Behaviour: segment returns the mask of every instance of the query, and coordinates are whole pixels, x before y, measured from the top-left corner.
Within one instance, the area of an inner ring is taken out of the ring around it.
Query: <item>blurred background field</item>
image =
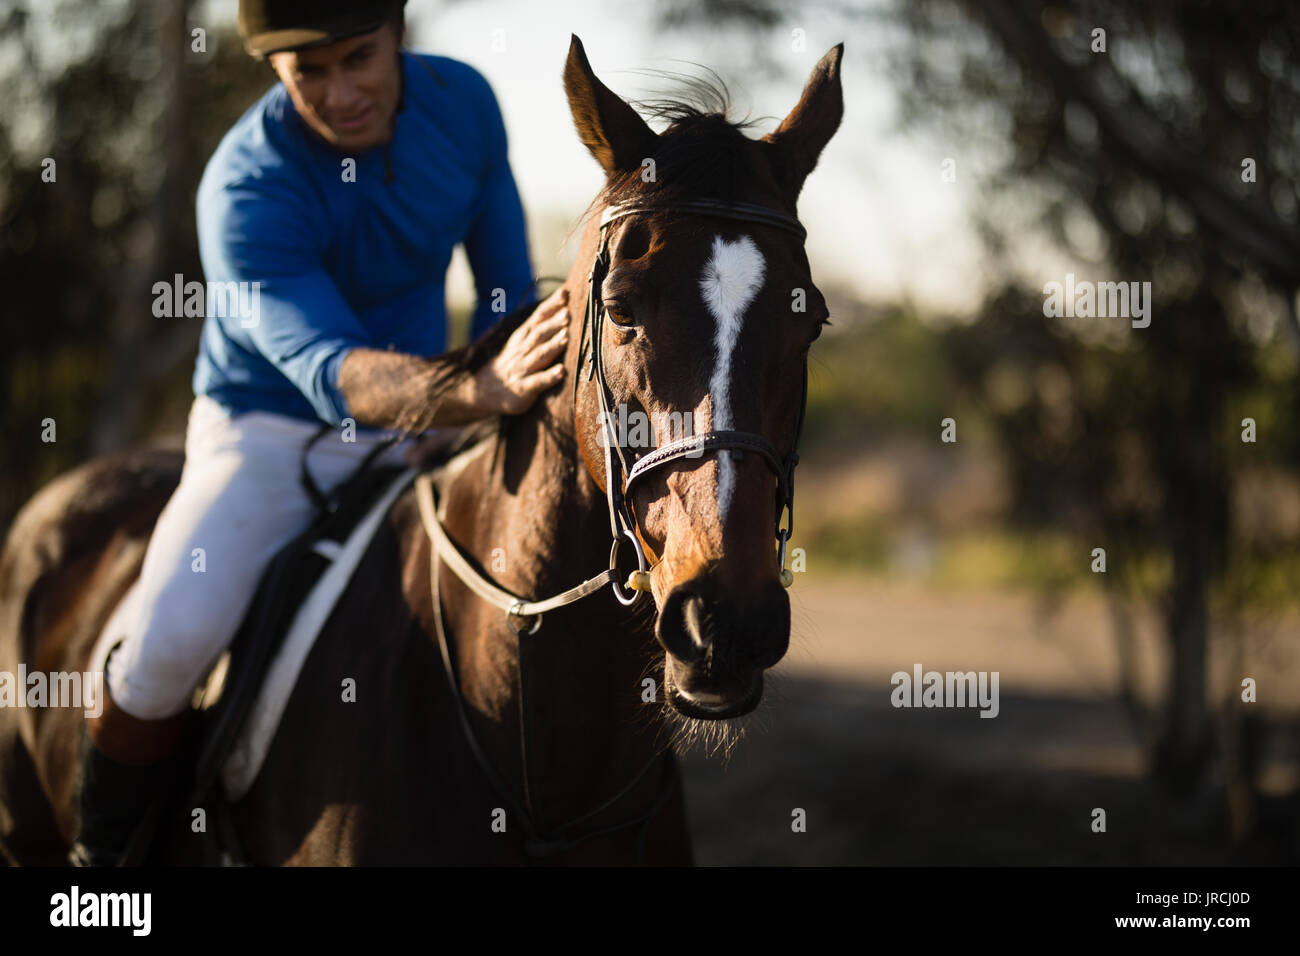
[[[1238,631],[1213,650],[1210,663],[1215,708],[1227,720],[1246,719],[1250,754],[1216,753],[1205,790],[1190,799],[1170,792],[1150,773],[1150,755],[1169,662],[1155,608],[1134,609],[1136,674],[1128,674],[1113,638],[1111,610],[1098,594],[1078,594],[1055,603],[1025,590],[953,587],[850,574],[795,584],[795,636],[789,656],[768,683],[768,699],[728,761],[693,753],[684,761],[698,861],[706,864],[837,865],[1183,865],[1294,863],[1300,848],[1295,841],[1294,806],[1300,739],[1294,715],[1300,703],[1299,617],[1292,611],[1263,629]],[[1001,706],[997,719],[981,719],[974,710],[893,709],[891,675],[918,662],[927,670],[998,670]],[[1256,674],[1272,704],[1242,718],[1232,718],[1234,677],[1241,672]],[[792,808],[807,810],[807,833],[791,833]],[[1108,813],[1105,835],[1089,830],[1097,806]],[[1139,707],[1126,705],[1118,689],[1137,682]]]
[[[697,856],[704,863],[1300,863],[1300,223],[1300,16],[1292,4],[1164,3],[897,0],[781,3],[776,0],[664,0],[636,5],[410,0],[409,45],[470,62],[489,79],[503,108],[538,275],[564,275],[573,257],[573,225],[601,184],[597,169],[573,134],[558,76],[571,32],[581,34],[598,75],[625,97],[672,95],[671,76],[637,71],[718,72],[760,136],[791,108],[812,64],[843,40],[846,118],[800,198],[814,272],[834,322],[812,353],[809,413],[797,482],[794,638],[763,705],[730,758],[694,752],[684,759]],[[193,226],[193,189],[218,139],[273,79],[234,38],[234,0],[0,0],[0,329],[0,530],[39,485],[95,453],[183,432],[198,323],[151,316],[153,282],[200,275]],[[1153,283],[1152,325],[1044,317],[1043,286],[1066,275]],[[1001,714],[891,708],[889,675],[919,663],[927,670],[998,670]],[[464,323],[471,287],[461,258],[448,283],[454,321]],[[808,833],[790,832],[794,807],[808,810]],[[1107,809],[1107,833],[1089,830],[1094,807]],[[58,442],[40,441],[44,419],[57,420]],[[57,185],[41,181],[47,158],[57,160]]]
[[[1250,463],[1237,475],[1230,494],[1234,555],[1207,591],[1206,712],[1215,729],[1196,785],[1184,789],[1160,775],[1152,760],[1167,729],[1174,664],[1167,606],[1175,561],[1167,549],[1140,540],[1124,562],[1121,581],[1092,572],[1091,549],[1107,539],[1055,518],[1087,506],[1064,495],[1087,493],[1070,485],[1044,519],[1018,522],[1007,458],[995,435],[997,416],[961,394],[949,363],[945,333],[900,310],[861,319],[829,336],[814,361],[811,441],[800,466],[796,541],[809,562],[792,593],[796,636],[744,741],[723,766],[715,755],[692,754],[687,762],[697,852],[704,863],[964,865],[983,864],[1184,865],[1295,863],[1300,857],[1296,795],[1300,779],[1300,492],[1295,471],[1284,462]],[[996,720],[980,719],[974,711],[893,709],[890,676],[919,662],[928,671],[999,671],[1002,707]],[[956,445],[937,442],[938,421],[951,413],[963,429]],[[1256,679],[1262,704],[1241,704],[1241,679]],[[797,806],[808,811],[808,833],[791,833],[790,812]],[[1089,830],[1095,807],[1108,811],[1106,835]]]

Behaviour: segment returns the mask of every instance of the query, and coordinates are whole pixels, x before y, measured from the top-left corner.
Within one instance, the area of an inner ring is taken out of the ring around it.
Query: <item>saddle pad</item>
[[[383,519],[400,493],[409,486],[418,472],[408,467],[391,483],[340,547],[316,549],[332,562],[305,598],[267,671],[258,696],[240,730],[234,746],[223,767],[222,782],[228,801],[237,801],[247,793],[261,768],[302,667],[321,629],[328,619]]]

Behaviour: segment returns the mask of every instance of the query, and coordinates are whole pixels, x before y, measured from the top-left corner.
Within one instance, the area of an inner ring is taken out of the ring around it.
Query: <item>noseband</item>
[[[660,211],[695,214],[776,227],[806,240],[806,231],[797,218],[765,206],[700,199],[678,201],[669,206],[609,205],[600,219],[600,238],[589,281],[586,311],[579,348],[578,367],[583,368],[583,355],[590,343],[585,378],[596,381],[604,433],[606,491],[612,540],[610,570],[615,572],[619,547],[624,541],[630,542],[639,567],[622,587],[616,575],[609,580],[615,596],[624,606],[632,606],[650,586],[645,554],[628,501],[635,483],[652,472],[681,459],[697,459],[705,454],[728,450],[736,460],[746,452],[758,453],[777,477],[775,531],[778,546],[778,567],[784,587],[792,584],[792,574],[785,566],[785,550],[793,528],[793,476],[798,461],[797,446],[802,429],[807,399],[807,368],[805,363],[794,445],[784,457],[760,434],[734,430],[714,430],[672,441],[637,459],[630,467],[613,427],[613,398],[605,374],[601,334],[605,311],[600,289],[610,268],[609,224],[627,216]],[[578,380],[574,381],[575,408]]]

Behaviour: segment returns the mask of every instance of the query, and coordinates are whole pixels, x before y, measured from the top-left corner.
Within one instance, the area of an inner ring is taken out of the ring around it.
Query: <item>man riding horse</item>
[[[86,720],[78,837],[71,860],[78,865],[116,865],[154,795],[170,780],[195,688],[235,635],[269,559],[311,523],[317,506],[299,481],[300,449],[324,424],[345,427],[313,445],[305,464],[321,486],[336,487],[398,430],[428,434],[419,447],[410,439],[382,451],[388,457],[419,454],[446,435],[434,430],[528,409],[540,393],[562,380],[567,318],[561,293],[543,302],[479,372],[448,381],[444,278],[452,250],[464,243],[480,300],[470,330],[476,338],[502,314],[530,300],[533,286],[522,207],[507,159],[507,140],[500,110],[485,78],[462,62],[402,50],[404,0],[240,0],[239,28],[249,54],[268,60],[280,79],[229,131],[207,165],[196,199],[200,251],[207,282],[258,284],[257,314],[207,318],[203,326],[181,480],[152,533],[141,574],[140,612],[109,659],[102,715]]]

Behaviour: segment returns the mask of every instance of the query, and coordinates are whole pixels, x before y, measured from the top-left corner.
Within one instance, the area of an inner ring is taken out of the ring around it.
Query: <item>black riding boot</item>
[[[164,797],[170,790],[175,759],[171,758],[150,765],[134,766],[117,762],[99,750],[83,731],[82,740],[82,777],[78,799],[79,821],[78,837],[69,854],[69,863],[74,866],[119,866],[137,830],[155,801]]]
[[[119,866],[136,832],[157,800],[166,806],[183,762],[178,754],[190,717],[189,709],[172,717],[155,720],[139,719],[122,710],[114,699],[105,680],[103,688],[103,705],[98,715],[87,719],[83,726],[80,751],[81,769],[78,798],[78,833],[68,859],[73,866]]]

